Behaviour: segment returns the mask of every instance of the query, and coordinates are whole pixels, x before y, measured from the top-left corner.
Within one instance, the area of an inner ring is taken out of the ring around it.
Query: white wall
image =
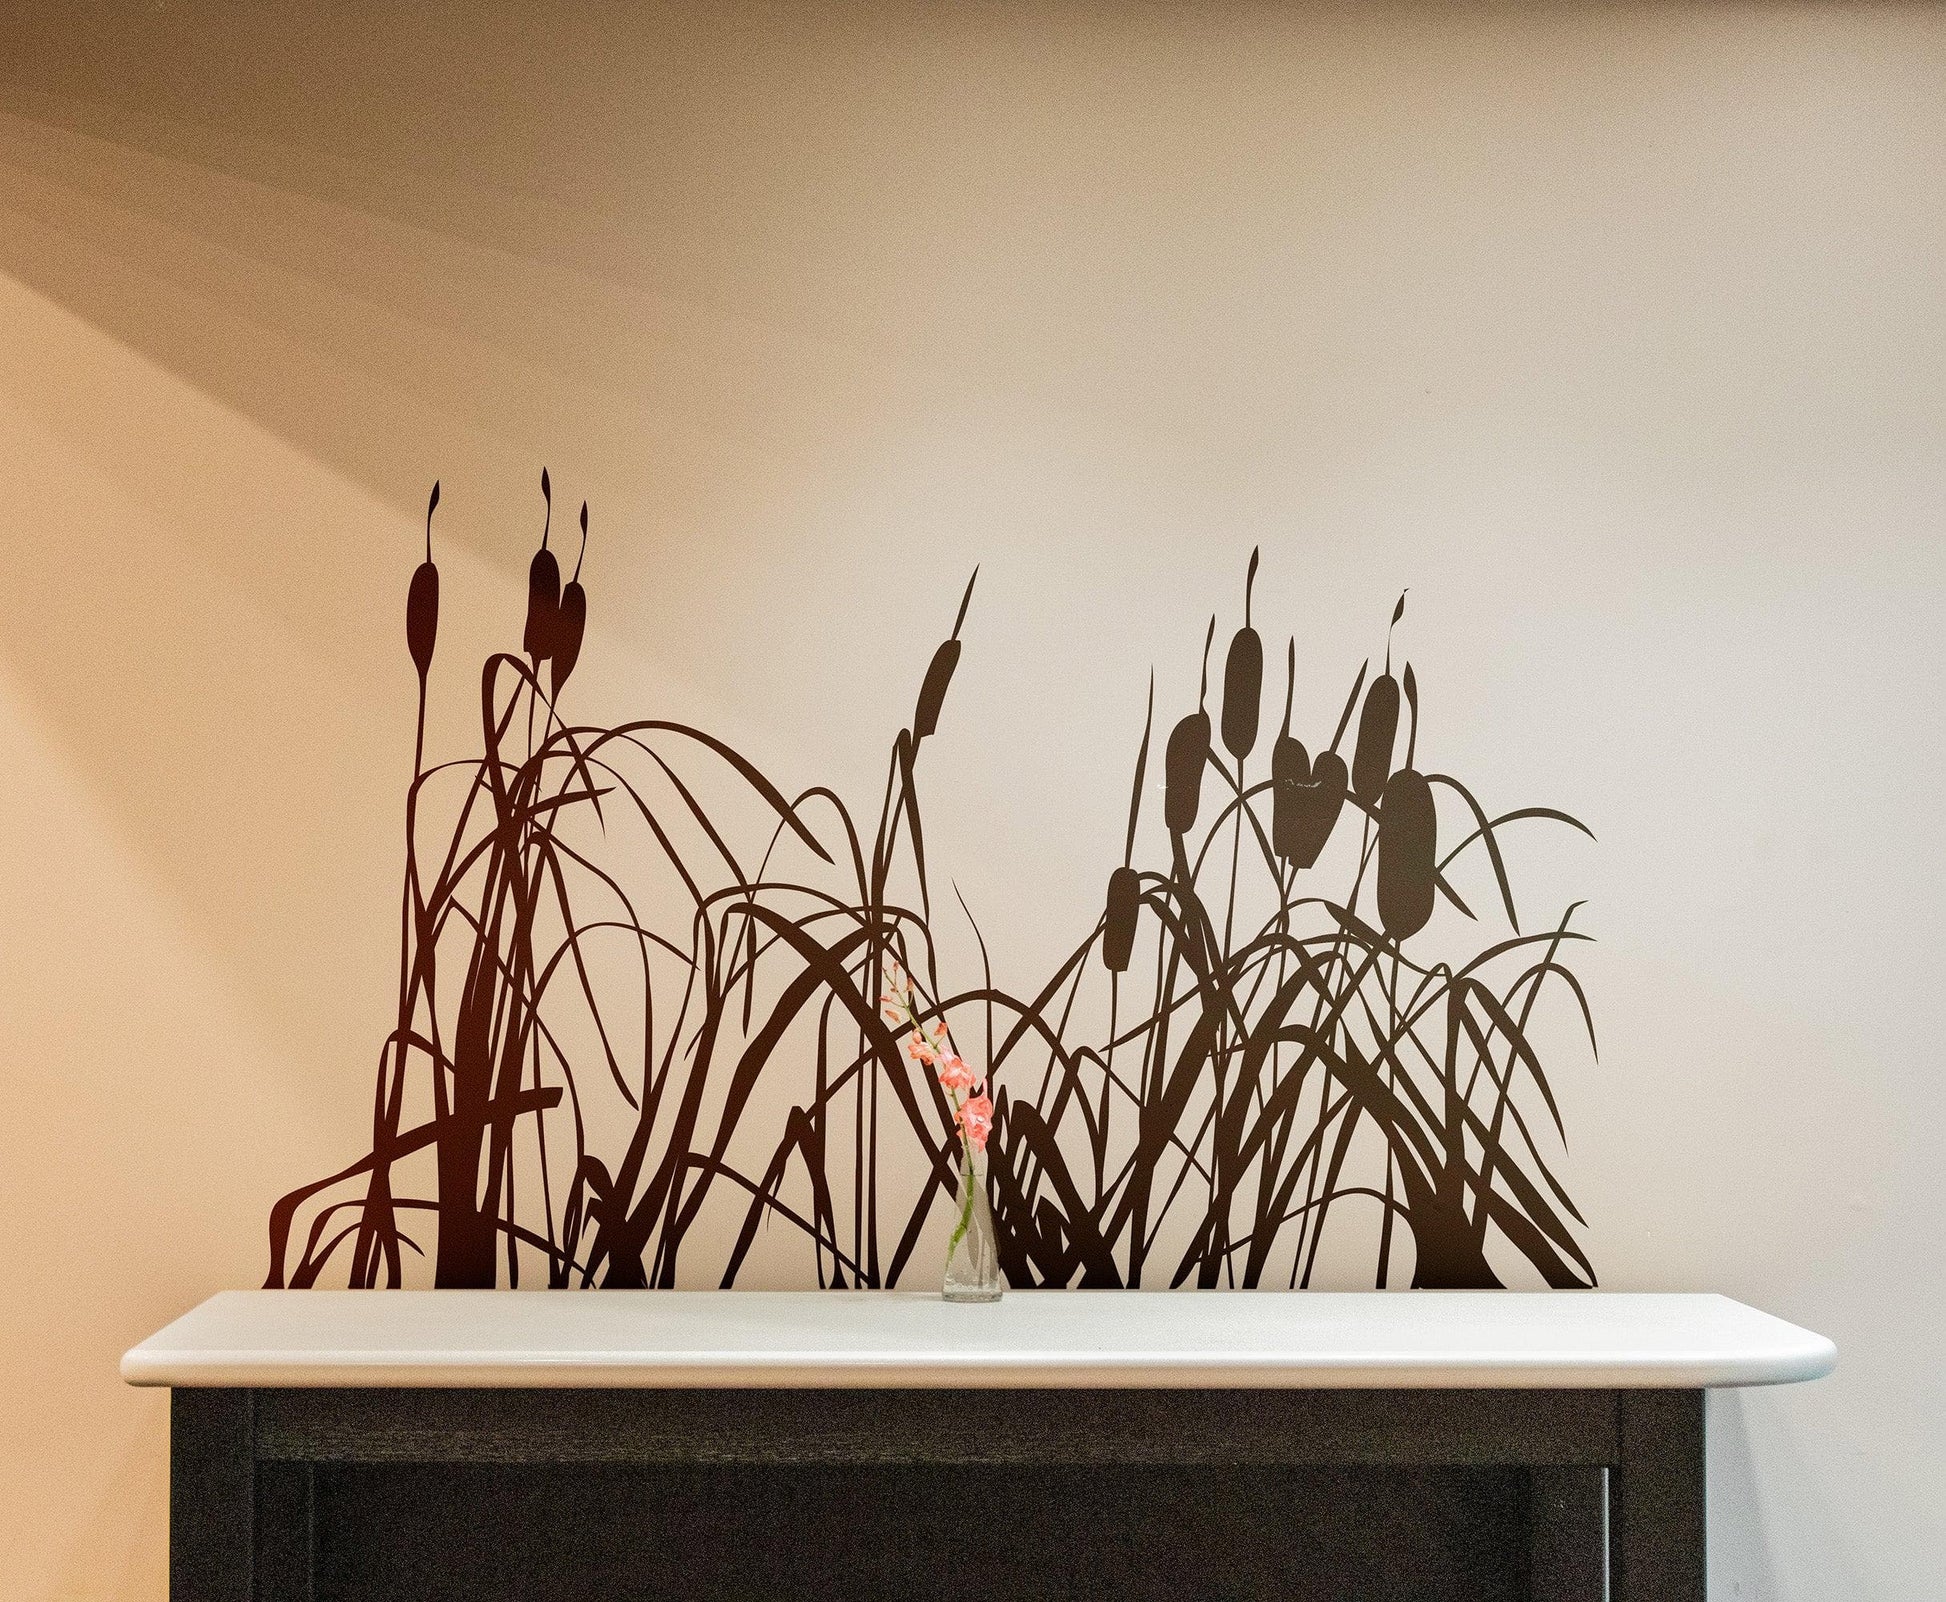
[[[541,31],[522,9],[303,23],[279,9],[50,7],[0,22],[0,445],[10,510],[0,550],[0,1073],[0,1209],[14,1246],[0,1348],[35,1381],[0,1398],[0,1569],[24,1599],[161,1596],[163,1409],[114,1382],[118,1350],[211,1289],[257,1282],[269,1201],[355,1151],[389,998],[409,680],[397,625],[427,481],[444,479],[445,661],[502,641],[517,616],[539,463],[596,507],[595,637],[578,686],[592,715],[660,709],[719,727],[787,773],[867,785],[936,634],[878,622],[870,594],[902,570],[943,617],[973,562],[984,574],[943,750],[960,783],[935,799],[938,852],[1027,971],[1089,917],[1114,854],[1146,669],[1180,693],[1209,610],[1233,607],[1244,556],[1265,545],[1258,613],[1350,672],[1402,586],[1444,760],[1504,802],[1565,806],[1601,837],[1527,858],[1538,902],[1584,895],[1602,1059],[1563,1082],[1574,1186],[1607,1287],[1722,1289],[1833,1335],[1845,1355],[1832,1381],[1713,1404],[1713,1582],[1722,1597],[1815,1602],[1936,1596],[1946,1396],[1928,1339],[1941,1311],[1940,957],[1941,637],[1946,517],[1946,12],[1931,7],[1189,8],[1048,4],[1041,7],[577,10]],[[470,685],[444,679],[437,728],[463,742]]]

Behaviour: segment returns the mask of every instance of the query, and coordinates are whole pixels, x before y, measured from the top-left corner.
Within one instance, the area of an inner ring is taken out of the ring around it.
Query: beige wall
[[[1567,806],[1602,837],[1530,857],[1539,900],[1585,895],[1602,1056],[1563,1083],[1576,1188],[1605,1285],[1727,1290],[1834,1335],[1846,1354],[1831,1382],[1712,1406],[1715,1595],[1804,1602],[1937,1596],[1946,1404],[1933,1345],[1942,1306],[1940,647],[1946,588],[1946,9],[1700,6],[1366,9],[1070,4],[944,8],[574,8],[546,30],[490,9],[370,8],[306,26],[279,8],[64,6],[0,21],[0,1084],[0,1212],[12,1250],[0,1307],[0,1591],[26,1600],[162,1596],[164,1403],[116,1384],[118,1351],[212,1289],[257,1282],[272,1197],[353,1152],[388,1007],[410,681],[398,624],[427,482],[443,478],[444,661],[463,662],[515,626],[540,463],[597,517],[584,712],[671,711],[729,732],[786,774],[868,785],[937,629],[901,630],[889,593],[949,609],[965,569],[986,565],[946,749],[936,848],[1025,971],[1094,913],[1150,662],[1179,691],[1209,608],[1229,605],[1250,544],[1267,548],[1258,609],[1349,668],[1401,586],[1450,763],[1505,800]],[[470,685],[442,677],[435,726],[463,742]]]

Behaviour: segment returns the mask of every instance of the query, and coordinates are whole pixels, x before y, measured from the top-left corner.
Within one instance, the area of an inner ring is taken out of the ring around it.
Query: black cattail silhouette
[[[558,563],[547,544],[551,523],[551,487],[548,472],[543,468],[541,484],[546,510],[542,545],[531,560],[529,576],[529,602],[522,647],[536,666],[552,655],[558,628],[561,583]]]
[[[915,740],[923,740],[935,732],[940,711],[961,651],[959,639],[948,639],[937,647],[922,684],[914,716],[913,733]]]
[[[1199,808],[1202,773],[1210,755],[1211,721],[1206,709],[1208,655],[1216,622],[1212,617],[1206,636],[1198,710],[1180,720],[1171,732],[1165,751],[1165,824],[1172,834],[1182,835],[1194,827]]]
[[[1429,782],[1416,769],[1402,767],[1386,781],[1380,802],[1376,899],[1383,927],[1395,940],[1402,941],[1424,928],[1433,910],[1436,886],[1436,812]]]
[[[1137,754],[1128,816],[1123,864],[1110,875],[1104,921],[1103,944],[1104,963],[1113,973],[1127,971],[1139,919],[1141,893],[1139,874],[1131,867],[1153,725],[1154,701],[1154,680],[1151,674],[1143,735]]]
[[[1390,772],[1399,714],[1399,684],[1388,671],[1375,679],[1368,690],[1361,715],[1351,771],[1353,791],[1368,805],[1377,805]]]
[[[1388,637],[1385,671],[1369,688],[1361,715],[1351,770],[1353,791],[1368,807],[1377,805],[1391,770],[1400,708],[1399,684],[1390,672],[1390,633],[1404,613],[1405,599],[1403,593],[1393,611]]]
[[[588,509],[585,500],[580,511],[581,546],[573,576],[561,593],[550,660],[552,694],[557,697],[577,662],[584,638],[587,613],[587,597],[578,577],[585,554],[588,534]]]
[[[1272,747],[1272,844],[1277,856],[1294,860],[1300,852],[1312,783],[1310,758],[1303,744],[1288,734],[1281,734]]]
[[[1260,550],[1253,550],[1247,570],[1244,626],[1233,637],[1227,658],[1221,724],[1222,743],[1239,764],[1254,747],[1258,730],[1263,673],[1263,650],[1260,636],[1251,624],[1251,595],[1259,563]]]
[[[1172,833],[1183,834],[1194,827],[1199,809],[1201,775],[1210,751],[1210,721],[1206,711],[1199,711],[1182,718],[1171,732],[1165,755],[1165,824]]]
[[[1291,860],[1301,869],[1312,866],[1328,841],[1349,791],[1349,776],[1343,759],[1334,751],[1326,750],[1314,758],[1304,814],[1305,822]]]
[[[430,522],[440,498],[440,486],[436,480],[430,494],[426,515],[426,555],[413,574],[409,589],[406,620],[408,648],[422,684],[427,677],[435,649],[439,608],[439,575],[431,556],[430,541]]]
[[[1347,794],[1347,773],[1342,759],[1334,751],[1322,751],[1313,763],[1301,742],[1283,735],[1273,749],[1272,846],[1276,854],[1300,869],[1312,868],[1329,839]]]
[[[937,647],[924,677],[915,710],[912,731],[915,741],[925,740],[936,731],[939,715],[961,653],[960,633],[978,574],[976,567],[964,592],[951,636]]]
[[[1132,866],[1124,865],[1113,870],[1108,884],[1103,937],[1103,958],[1105,966],[1112,972],[1119,973],[1126,971],[1130,963],[1138,922],[1141,894],[1140,875]]]
[[[1345,789],[1343,762],[1331,751],[1321,753],[1315,768],[1303,744],[1290,734],[1295,678],[1295,640],[1290,641],[1287,652],[1287,693],[1282,726],[1272,750],[1272,850],[1299,869],[1312,867],[1326,842],[1343,803]]]

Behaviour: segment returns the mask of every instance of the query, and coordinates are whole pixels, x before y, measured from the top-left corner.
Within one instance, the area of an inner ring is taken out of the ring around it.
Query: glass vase
[[[986,1190],[983,1166],[971,1149],[963,1145],[958,1203],[954,1218],[954,1229],[948,1246],[943,1293],[945,1301],[962,1303],[982,1303],[1000,1300],[1004,1287],[994,1225]]]

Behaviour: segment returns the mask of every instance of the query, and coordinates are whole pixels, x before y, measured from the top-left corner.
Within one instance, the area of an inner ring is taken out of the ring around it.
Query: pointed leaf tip
[[[544,498],[551,502],[551,484],[548,469],[543,467],[541,475],[541,488]]]
[[[974,589],[980,569],[977,563],[970,576],[957,611],[950,637],[953,641],[958,639],[965,621]]]
[[[1403,590],[1391,617],[1391,621],[1394,625],[1402,619],[1405,609],[1407,592]]]
[[[427,512],[428,518],[439,504],[441,492],[440,483],[436,480],[431,490],[428,505]]]

